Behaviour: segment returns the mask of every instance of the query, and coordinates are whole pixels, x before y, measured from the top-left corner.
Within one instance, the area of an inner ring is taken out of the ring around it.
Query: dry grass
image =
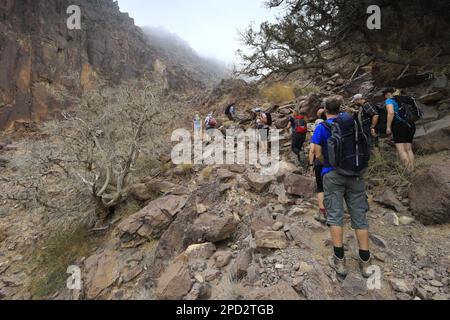
[[[244,292],[244,288],[242,283],[236,280],[230,275],[224,275],[220,282],[215,286],[213,286],[211,300],[241,300]]]
[[[373,192],[377,193],[386,189],[386,188],[390,188],[394,190],[402,186],[408,182],[409,177],[406,170],[397,157],[396,151],[390,147],[381,145],[380,148],[373,151],[367,174],[367,180]]]
[[[287,85],[280,83],[276,83],[274,84],[269,86],[262,89],[261,94],[261,96],[265,99],[266,99],[272,103],[279,104],[281,104],[292,101],[295,99],[294,87],[289,85]]]
[[[297,98],[298,97],[303,96],[307,96],[312,93],[319,93],[320,90],[318,88],[310,86],[306,87],[296,87],[294,88],[294,92]]]
[[[213,167],[209,166],[205,168],[200,172],[201,179],[202,178],[204,180],[209,180],[211,177],[213,171]]]
[[[95,242],[93,238],[90,236],[88,228],[83,224],[72,229],[59,231],[45,240],[43,247],[36,250],[32,259],[34,267],[33,276],[29,285],[30,292],[34,299],[40,299],[48,297],[60,290],[64,287],[69,276],[66,272],[68,267],[84,257],[89,255]]]

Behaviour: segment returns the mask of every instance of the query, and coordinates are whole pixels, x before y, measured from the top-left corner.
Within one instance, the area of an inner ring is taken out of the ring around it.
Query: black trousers
[[[292,135],[292,150],[294,154],[299,155],[299,153],[303,150],[303,146],[305,142],[306,138],[306,133],[296,133],[295,131]]]

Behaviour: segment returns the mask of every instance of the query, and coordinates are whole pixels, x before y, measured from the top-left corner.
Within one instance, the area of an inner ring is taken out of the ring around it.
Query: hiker
[[[295,116],[299,115],[297,111],[294,111],[293,115],[288,117],[288,123],[286,127],[286,129],[288,132],[289,136],[290,136],[294,133],[295,127]]]
[[[351,103],[356,107],[355,111],[360,112],[361,120],[363,125],[364,131],[369,140],[370,145],[372,146],[378,135],[376,129],[378,125],[379,120],[379,116],[377,108],[371,104],[366,100],[362,94],[357,94],[351,99]]]
[[[316,121],[316,126],[319,122],[320,123],[327,120],[326,117],[325,108],[320,108],[317,112],[317,117],[318,119]]]
[[[315,156],[323,166],[322,172],[324,192],[324,201],[327,218],[327,224],[329,225],[335,253],[329,259],[329,264],[342,278],[348,274],[343,244],[344,226],[344,199],[351,217],[352,227],[355,230],[359,245],[359,266],[363,277],[369,277],[368,269],[371,259],[369,248],[369,224],[366,216],[369,209],[363,175],[365,167],[367,168],[370,155],[368,141],[360,138],[362,126],[355,122],[355,118],[349,114],[340,112],[342,102],[338,99],[328,99],[326,103],[325,112],[328,119],[317,127],[311,140]]]
[[[193,125],[194,133],[197,135],[201,132],[202,128],[202,123],[199,114],[195,114],[193,121]]]
[[[325,205],[324,204],[324,193],[322,172],[323,168],[323,164],[319,161],[315,155],[315,145],[311,143],[309,155],[309,167],[311,168],[312,172],[315,177],[319,211],[315,214],[314,219],[319,222],[325,224],[327,222]],[[325,120],[322,120],[318,111],[318,119],[316,123],[315,129]],[[325,110],[323,108],[323,114],[325,114]]]
[[[306,119],[306,112],[300,112],[295,111],[293,115],[289,120],[288,129],[292,129],[292,152],[297,156],[299,163],[303,162],[301,158],[301,152],[303,151],[303,147],[306,140],[306,136],[308,131],[308,127]]]
[[[205,120],[205,129],[207,134],[210,135],[210,132],[215,129],[216,129],[217,125],[217,121],[214,117],[212,112],[208,114]]]
[[[415,157],[412,146],[413,141],[416,131],[416,127],[414,122],[405,120],[405,117],[400,114],[400,107],[397,101],[394,97],[396,90],[393,88],[389,88],[383,91],[386,100],[385,103],[388,114],[386,133],[388,136],[393,135],[393,139],[400,159],[408,172],[412,172],[414,168]]]
[[[260,108],[256,108],[253,110],[256,115],[256,129],[260,131],[261,141],[261,147],[266,150],[267,150],[268,146],[268,139],[269,135],[270,127],[272,124],[271,115],[262,111]]]
[[[236,103],[235,102],[229,105],[228,105],[225,111],[225,115],[227,116],[230,121],[234,121],[237,110],[236,105]]]

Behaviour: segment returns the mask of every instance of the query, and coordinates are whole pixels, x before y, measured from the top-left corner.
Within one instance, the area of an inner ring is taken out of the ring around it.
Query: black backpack
[[[265,123],[269,126],[272,126],[273,122],[272,116],[271,113],[266,112],[265,114],[267,118],[267,123]]]
[[[409,123],[414,123],[421,119],[422,118],[424,114],[417,104],[415,99],[413,97],[407,96],[396,96],[395,99],[399,106],[399,109],[398,116],[405,121]]]
[[[225,115],[230,115],[231,113],[231,108],[235,105],[234,103],[229,105],[228,105],[225,111]]]
[[[358,177],[363,175],[368,167],[370,156],[370,147],[368,137],[364,132],[362,123],[357,115],[353,116],[347,113],[341,113],[334,121],[332,125],[327,122],[322,123],[331,130],[331,136],[328,141],[328,155],[329,165],[333,167],[337,173],[346,176]]]

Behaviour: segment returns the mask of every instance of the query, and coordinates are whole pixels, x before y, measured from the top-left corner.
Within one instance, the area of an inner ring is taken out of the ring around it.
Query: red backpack
[[[295,124],[295,132],[297,133],[304,134],[308,132],[307,123],[304,117],[302,116],[297,116],[294,118]]]

